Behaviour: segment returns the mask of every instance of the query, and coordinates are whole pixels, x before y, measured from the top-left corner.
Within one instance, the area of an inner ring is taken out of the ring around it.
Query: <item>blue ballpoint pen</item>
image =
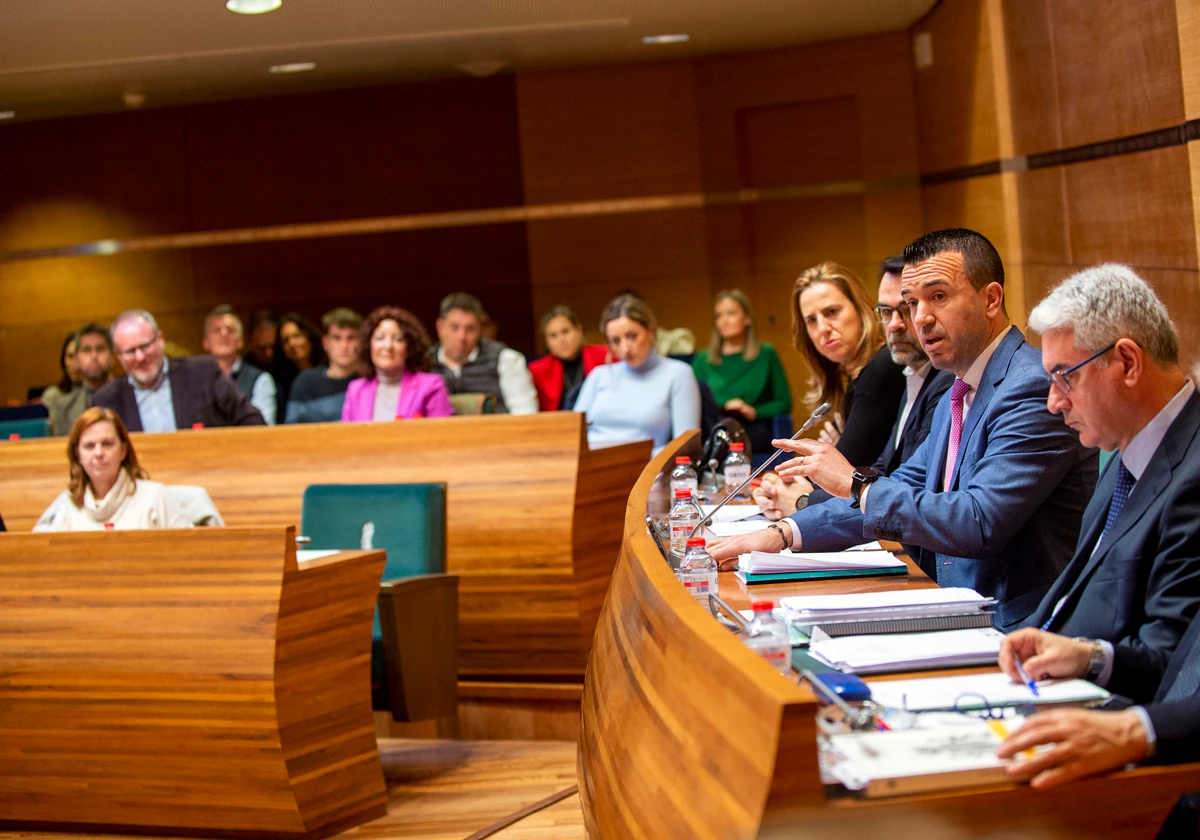
[[[1029,676],[1019,658],[1013,655],[1012,659],[1016,669],[1020,677],[1028,686],[1035,697],[1041,697],[1034,680]]]

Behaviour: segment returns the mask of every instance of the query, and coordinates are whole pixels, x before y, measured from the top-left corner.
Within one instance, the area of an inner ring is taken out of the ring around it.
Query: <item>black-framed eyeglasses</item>
[[[1116,341],[1108,346],[1078,363],[1065,370],[1059,371],[1051,371],[1049,374],[1050,381],[1061,390],[1063,394],[1068,394],[1071,388],[1069,379],[1071,375],[1083,367],[1115,348]]]
[[[885,325],[890,322],[894,313],[898,312],[904,320],[911,321],[911,312],[908,303],[901,303],[896,307],[892,307],[881,304],[877,305],[874,310],[877,320]]]
[[[133,359],[139,351],[143,353],[148,353],[158,339],[157,334],[154,338],[147,342],[137,346],[123,350],[119,350],[117,354],[119,358],[128,359]]]

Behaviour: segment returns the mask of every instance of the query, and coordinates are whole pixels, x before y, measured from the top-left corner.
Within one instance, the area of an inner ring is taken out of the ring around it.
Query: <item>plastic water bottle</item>
[[[773,616],[774,601],[757,601],[752,603],[754,618],[744,633],[744,641],[747,646],[782,674],[790,677],[792,672],[790,639],[788,626]]]
[[[709,594],[718,594],[718,567],[715,561],[707,552],[705,538],[693,537],[686,540],[686,552],[676,574],[688,593],[703,607],[708,610],[709,603],[708,598]]]
[[[698,498],[698,476],[691,464],[691,459],[686,456],[678,456],[675,460],[676,465],[670,477],[670,486],[672,493],[679,489],[691,489],[694,498]]]
[[[670,540],[670,550],[673,554],[682,555],[686,552],[687,542],[693,531],[700,522],[702,517],[700,509],[694,500],[692,490],[688,488],[682,488],[674,492],[675,500],[669,514]]]
[[[731,443],[729,453],[725,461],[724,468],[725,484],[728,491],[732,491],[748,479],[751,473],[751,468],[749,460],[745,454],[743,443]],[[749,498],[749,488],[746,488],[734,498],[744,500]]]

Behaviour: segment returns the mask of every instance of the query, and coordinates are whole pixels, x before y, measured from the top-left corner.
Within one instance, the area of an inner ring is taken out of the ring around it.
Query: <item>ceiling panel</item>
[[[500,0],[285,0],[282,9],[262,16],[240,16],[226,11],[222,0],[4,0],[0,23],[0,110],[16,110],[18,120],[123,109],[126,92],[144,95],[146,107],[374,84],[476,73],[649,60],[771,48],[902,29],[922,18],[936,0],[604,0]],[[291,76],[267,73],[272,64],[316,61],[316,70]],[[679,32],[690,35],[688,43],[648,46],[640,41],[644,35]]]

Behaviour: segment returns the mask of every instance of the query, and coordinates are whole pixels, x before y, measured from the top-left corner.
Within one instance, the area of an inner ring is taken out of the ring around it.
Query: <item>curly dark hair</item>
[[[431,366],[427,354],[431,344],[430,337],[420,320],[410,312],[402,308],[394,306],[381,306],[372,311],[363,322],[359,332],[359,368],[367,378],[375,378],[376,372],[370,357],[371,337],[379,325],[386,320],[392,320],[396,322],[404,336],[406,347],[406,355],[405,368],[411,372],[428,371]]]

